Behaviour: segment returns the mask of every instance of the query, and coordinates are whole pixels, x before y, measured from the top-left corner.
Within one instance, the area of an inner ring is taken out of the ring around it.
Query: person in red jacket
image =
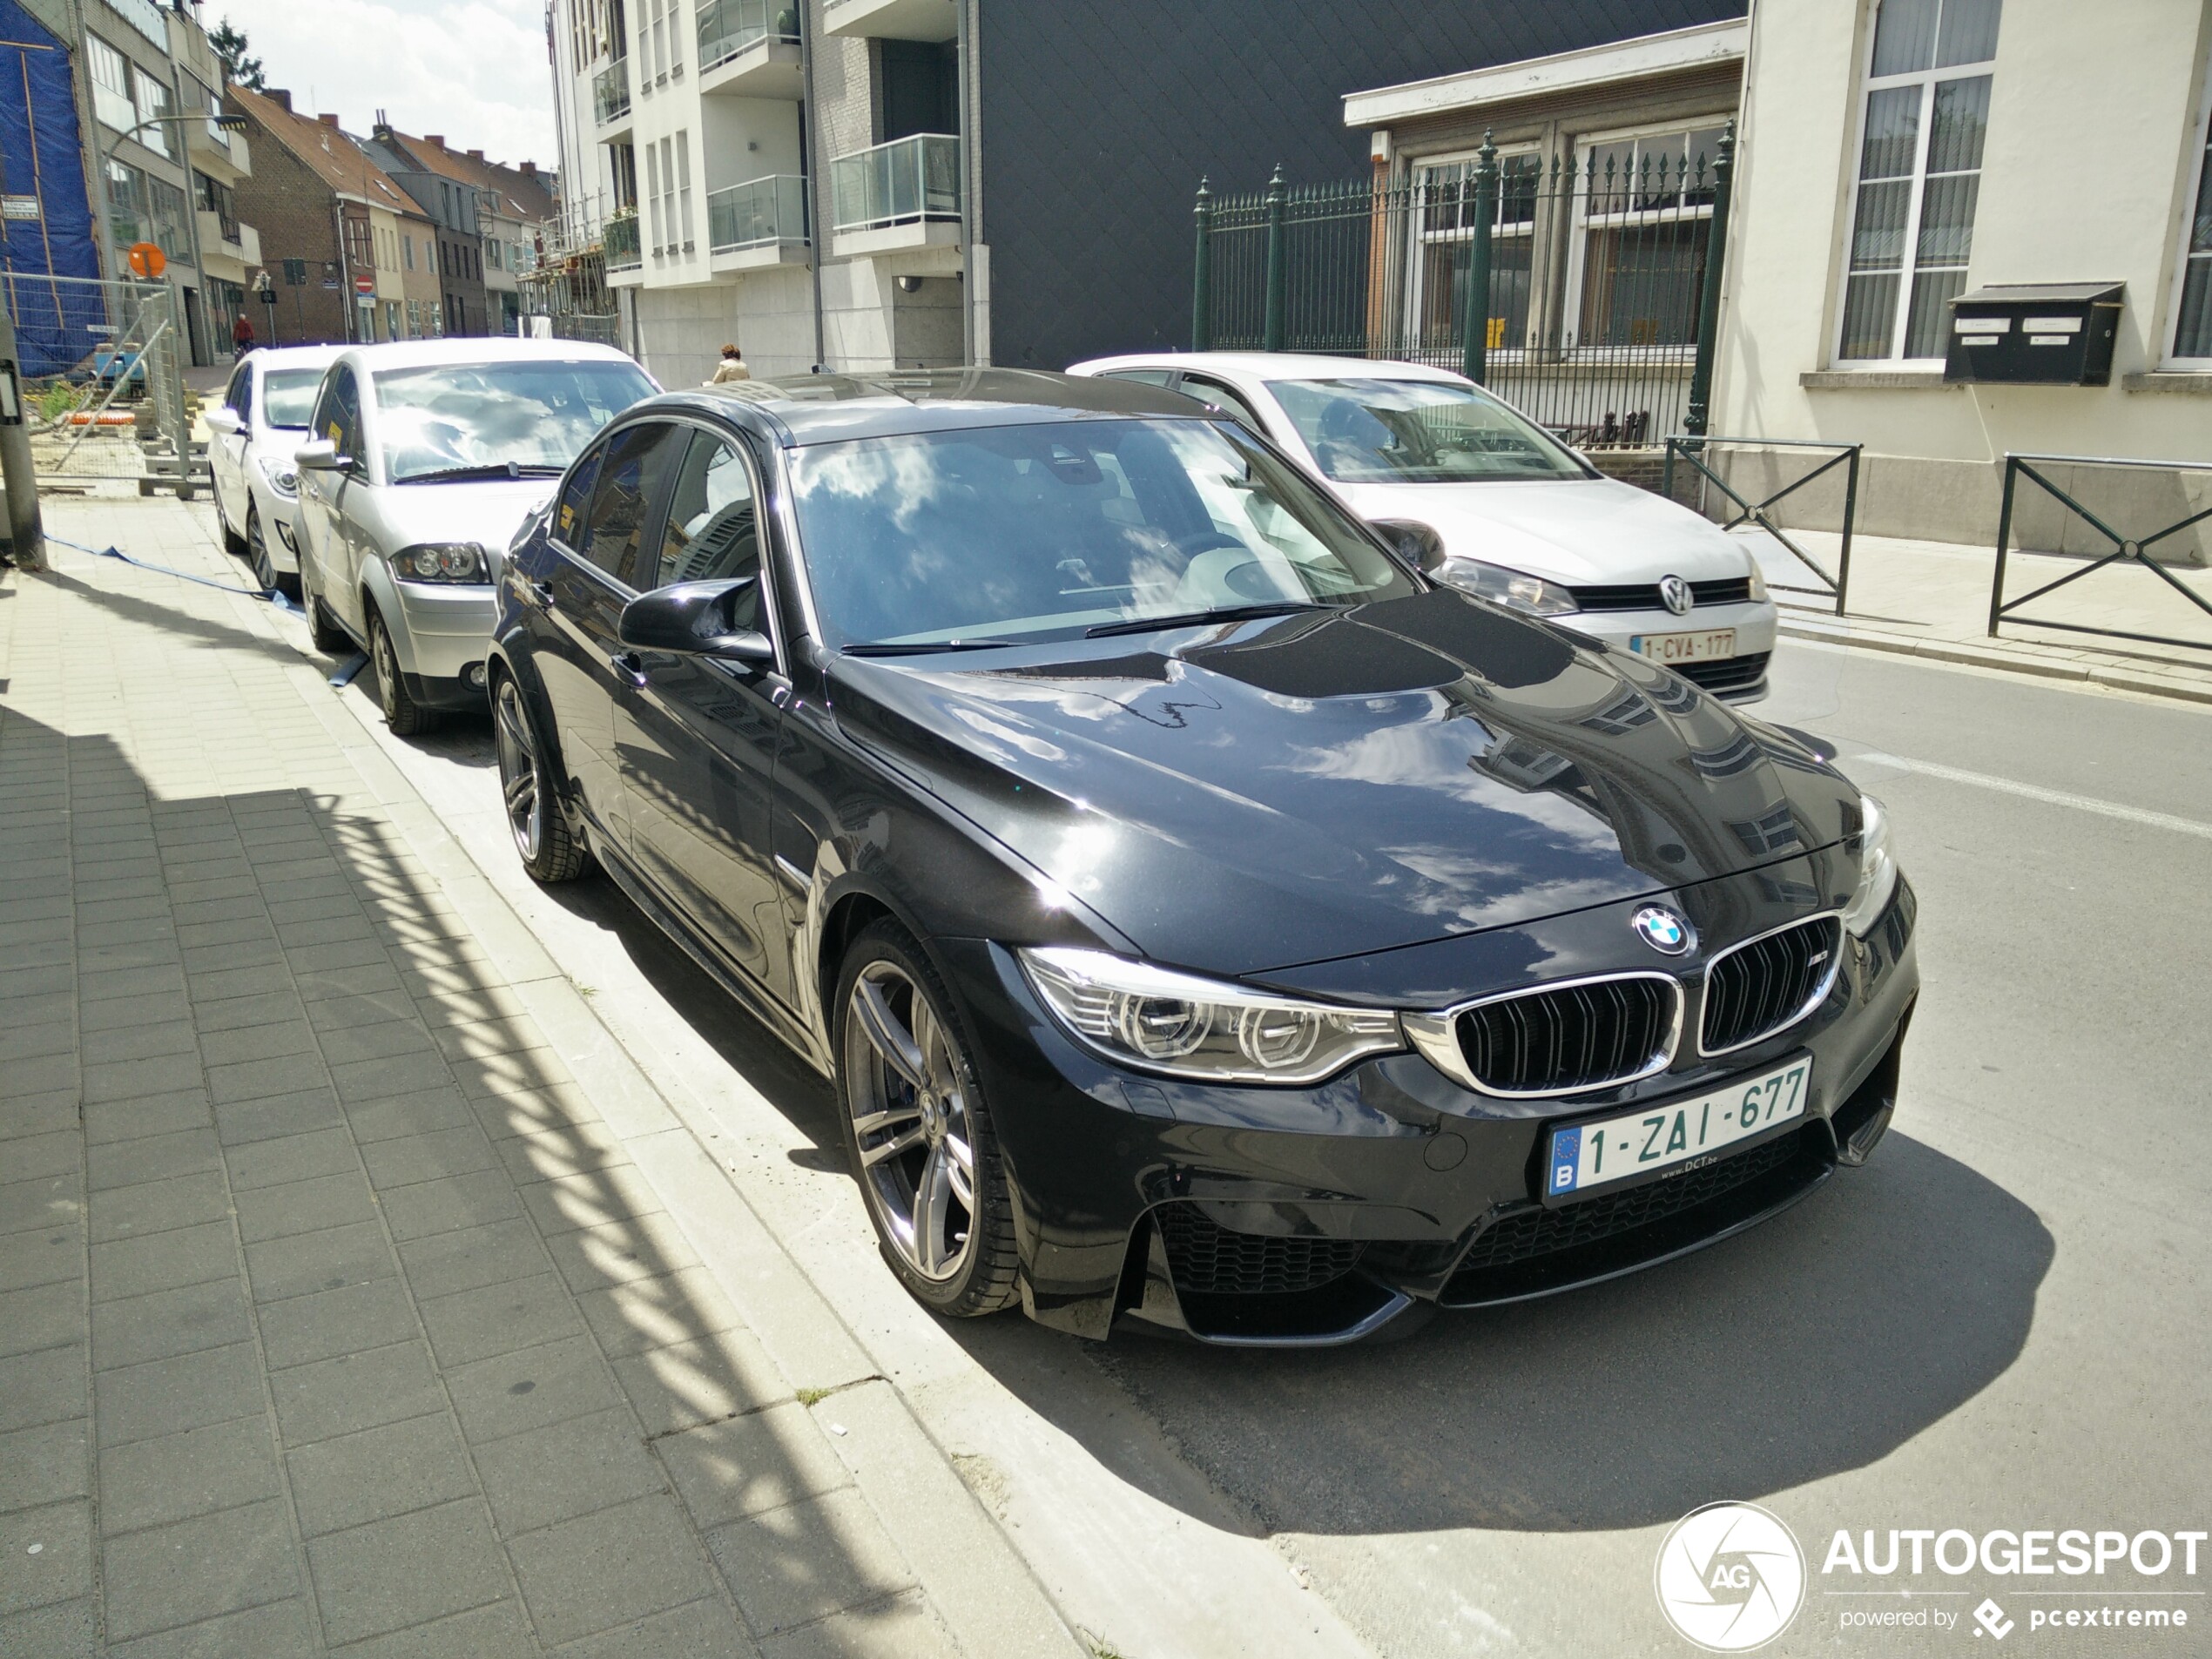
[[[253,349],[256,344],[255,334],[252,325],[245,314],[239,314],[235,321],[233,333],[234,360],[241,359]]]

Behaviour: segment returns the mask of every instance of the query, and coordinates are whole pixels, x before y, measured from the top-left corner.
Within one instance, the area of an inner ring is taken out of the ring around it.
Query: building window
[[[1871,45],[1837,356],[1844,361],[1939,360],[1946,356],[1949,304],[1966,287],[2000,13],[2000,0],[1881,0]]]
[[[236,216],[234,194],[231,187],[196,170],[193,178],[198,206],[217,217],[222,241],[236,244],[239,239]]]
[[[694,245],[693,205],[688,150],[688,129],[679,130],[675,138],[675,164],[682,244],[688,252]],[[675,227],[671,225],[671,241]]]
[[[129,63],[120,52],[96,36],[86,36],[87,57],[92,83],[95,115],[100,123],[118,132],[128,132],[139,118],[131,94]]]
[[[111,230],[118,255],[133,244],[149,239],[148,202],[145,175],[139,169],[111,158],[107,165],[106,200]]]
[[[189,201],[183,189],[158,179],[149,178],[146,181],[152,238],[172,263],[189,266],[192,258]]]
[[[2188,222],[2170,359],[2193,366],[2212,365],[2212,110],[2208,110],[2195,133],[2197,177],[2191,215]]]
[[[173,155],[169,125],[161,118],[168,115],[171,103],[170,89],[159,80],[134,66],[132,75],[134,101],[139,129],[135,135],[135,141],[165,158]]]
[[[1568,346],[1689,349],[1696,344],[1721,129],[1714,127],[1656,132],[1594,141],[1579,152],[1570,269]]]
[[[401,241],[403,262],[406,270],[412,271],[415,269],[415,244],[411,233],[402,233]]]
[[[1409,310],[1419,320],[1420,344],[1440,347],[1457,341],[1464,313],[1475,208],[1475,157],[1456,156],[1420,163],[1413,172],[1416,250],[1410,265],[1413,286]],[[1500,180],[1493,226],[1488,347],[1519,347],[1527,337],[1529,300],[1538,195],[1543,170],[1541,158],[1532,151],[1499,156]]]
[[[648,213],[649,246],[658,255],[664,246],[660,179],[660,145],[649,142],[645,147],[647,179],[646,199]]]

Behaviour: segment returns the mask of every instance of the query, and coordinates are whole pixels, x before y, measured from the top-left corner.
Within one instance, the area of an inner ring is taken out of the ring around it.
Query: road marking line
[[[2053,790],[1997,776],[1870,751],[1849,758],[1912,772],[2206,840],[2212,840],[2212,824],[2095,798]]]

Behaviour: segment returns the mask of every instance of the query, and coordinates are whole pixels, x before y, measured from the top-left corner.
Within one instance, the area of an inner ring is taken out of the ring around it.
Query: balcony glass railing
[[[853,231],[931,219],[956,219],[960,214],[960,139],[954,136],[923,134],[900,139],[837,158],[831,163],[834,229]]]
[[[697,27],[698,62],[702,73],[730,60],[765,38],[797,43],[799,24],[796,7],[790,0],[708,0],[698,7]]]
[[[607,220],[603,228],[603,247],[605,267],[610,271],[637,267],[643,263],[638,218],[632,213]]]
[[[707,199],[711,251],[721,253],[775,244],[804,242],[807,237],[805,180],[795,175],[772,175],[708,192]]]
[[[598,123],[604,125],[628,113],[632,106],[628,58],[624,57],[615,60],[594,77],[593,84],[595,114]]]

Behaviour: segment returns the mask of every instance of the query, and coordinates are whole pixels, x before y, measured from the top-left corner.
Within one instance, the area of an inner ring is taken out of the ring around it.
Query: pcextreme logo
[[[1804,1602],[1807,1569],[1802,1552],[1790,1528],[1770,1512],[1754,1505],[1720,1501],[1696,1509],[1676,1524],[1662,1541],[1655,1566],[1654,1588],[1662,1611],[1676,1633],[1700,1649],[1715,1653],[1743,1653],[1764,1645],[1786,1630]]]

